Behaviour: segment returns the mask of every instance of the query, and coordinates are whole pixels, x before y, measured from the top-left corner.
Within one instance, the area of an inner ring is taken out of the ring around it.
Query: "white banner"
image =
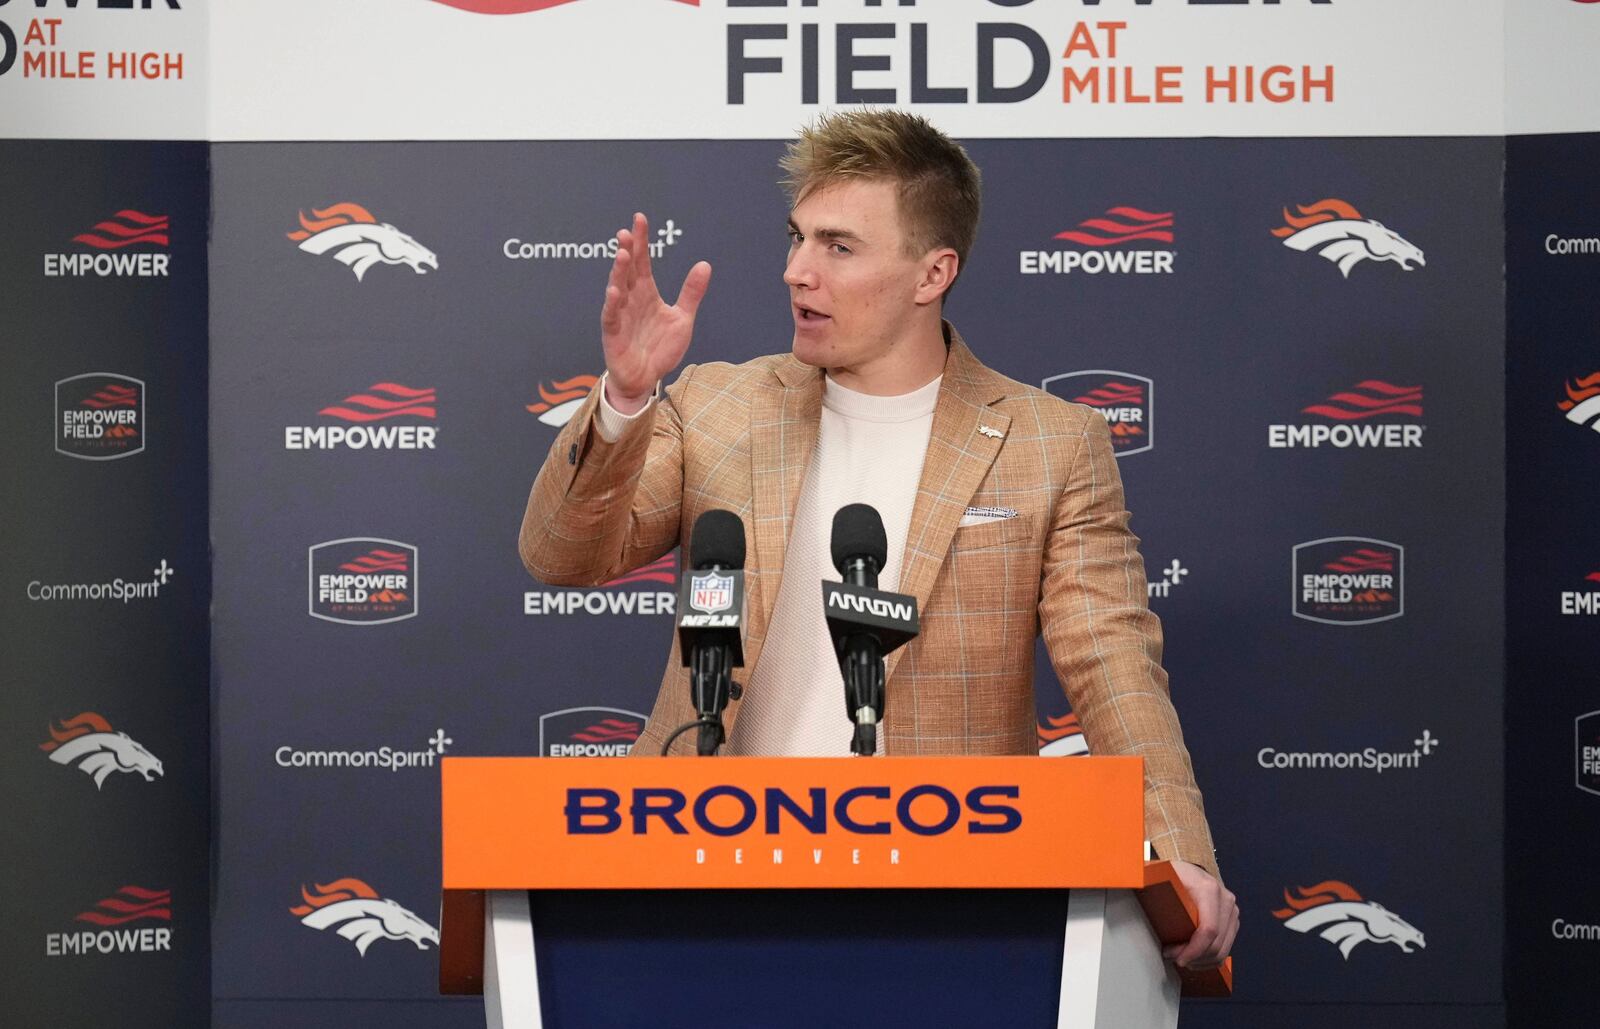
[[[1503,132],[1503,3],[1491,0],[882,0],[583,0],[233,0],[213,18],[212,130],[215,139],[783,138],[822,109],[881,102],[915,109],[959,137],[1493,135]]]
[[[201,140],[206,139],[206,0],[0,0],[0,137]]]
[[[1506,106],[1506,132],[1510,134],[1600,131],[1600,0],[1507,0],[1505,30],[1507,61]]]

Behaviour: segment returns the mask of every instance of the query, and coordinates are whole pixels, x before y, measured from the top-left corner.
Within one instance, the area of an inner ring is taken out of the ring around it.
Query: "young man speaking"
[[[847,503],[869,503],[882,514],[889,548],[878,586],[918,598],[922,634],[891,656],[882,748],[889,754],[1035,754],[1034,639],[1040,632],[1093,753],[1144,758],[1146,833],[1158,855],[1172,859],[1200,907],[1200,929],[1168,954],[1183,967],[1212,967],[1229,954],[1239,924],[1235,898],[1217,878],[1210,833],[1160,661],[1162,630],[1147,606],[1143,563],[1131,532],[1107,425],[1099,415],[985,368],[942,314],[943,299],[959,276],[976,235],[980,205],[979,173],[962,148],[918,117],[888,109],[825,116],[791,145],[782,163],[792,199],[786,269],[794,326],[791,352],[739,364],[691,364],[663,394],[658,385],[683,359],[712,271],[704,261],[690,269],[675,305],[664,303],[653,277],[644,215],[621,231],[600,317],[606,376],[556,440],[534,484],[521,528],[520,553],[530,573],[548,584],[602,583],[682,545],[701,512],[720,507],[738,513],[747,530],[749,619],[744,645],[747,686],[725,713],[731,754],[845,755],[851,736],[817,584],[834,576],[828,541],[833,514]],[[653,713],[633,752],[654,755],[671,729],[696,718],[675,642]]]

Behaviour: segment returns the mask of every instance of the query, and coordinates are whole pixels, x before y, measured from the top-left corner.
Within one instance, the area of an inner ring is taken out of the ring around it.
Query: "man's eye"
[[[832,245],[835,252],[845,254],[851,253],[849,247],[841,243],[836,243]]]
[[[792,246],[803,241],[803,235],[798,230],[790,229],[786,231]]]

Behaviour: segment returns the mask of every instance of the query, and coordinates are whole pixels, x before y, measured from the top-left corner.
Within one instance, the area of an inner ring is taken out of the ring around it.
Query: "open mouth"
[[[830,316],[826,315],[800,304],[795,304],[794,308],[796,321],[803,324],[819,324],[830,320]]]

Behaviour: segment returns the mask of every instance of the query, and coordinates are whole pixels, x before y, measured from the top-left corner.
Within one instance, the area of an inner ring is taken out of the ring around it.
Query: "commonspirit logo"
[[[1419,769],[1424,758],[1430,757],[1441,741],[1425,728],[1420,737],[1413,739],[1411,749],[1386,750],[1371,746],[1356,750],[1334,751],[1289,751],[1267,746],[1257,750],[1256,760],[1259,767],[1271,771],[1364,771],[1380,775],[1390,771]]]
[[[410,266],[417,275],[426,275],[429,269],[438,270],[439,262],[436,254],[394,225],[380,221],[363,205],[346,201],[323,208],[313,208],[310,217],[303,210],[299,215],[300,229],[286,233],[288,239],[297,243],[300,250],[313,255],[330,257],[349,268],[360,282],[368,270],[378,264]]]
[[[170,259],[170,221],[168,215],[147,213],[133,208],[124,208],[71,237],[71,241],[80,244],[81,249],[43,254],[43,273],[46,278],[82,277],[117,278],[169,278]]]
[[[171,950],[172,936],[171,891],[129,884],[74,915],[72,920],[95,927],[46,934],[45,955],[50,958],[160,952]]]
[[[1339,198],[1327,198],[1308,205],[1297,205],[1298,214],[1291,214],[1287,208],[1283,209],[1284,224],[1270,231],[1288,248],[1305,253],[1315,253],[1336,265],[1347,280],[1354,268],[1362,262],[1395,263],[1406,272],[1425,265],[1424,253],[1421,249],[1378,221],[1364,218],[1354,206]]]
[[[147,782],[164,775],[162,763],[144,746],[124,732],[115,731],[107,719],[94,711],[85,711],[49,727],[50,739],[39,745],[39,749],[47,754],[52,762],[68,767],[74,767],[93,778],[98,790],[113,773],[138,774]]]
[[[437,948],[440,941],[437,929],[394,900],[384,897],[365,881],[354,877],[342,877],[327,883],[302,884],[300,890],[302,902],[287,909],[306,927],[320,931],[334,928],[335,934],[353,943],[359,955],[364,958],[370,946],[378,940],[410,942],[419,950],[427,950],[430,942]]]
[[[27,600],[38,602],[117,601],[124,604],[158,598],[162,590],[177,572],[163,557],[151,573],[152,578],[146,581],[126,580],[120,577],[102,582],[47,583],[40,580],[31,580],[26,587]]]
[[[327,425],[285,426],[285,450],[371,449],[376,450],[418,450],[435,449],[438,429],[432,423],[437,417],[437,396],[434,388],[414,387],[390,381],[380,381],[331,405],[321,408],[317,413],[330,421]]]
[[[1134,206],[1112,206],[1103,214],[1083,220],[1073,228],[1057,232],[1053,238],[1063,242],[1054,250],[1023,250],[1019,252],[1019,272],[1025,275],[1050,274],[1141,274],[1172,274],[1174,265],[1174,212],[1150,212]],[[1150,248],[1152,243],[1165,245],[1160,249]]]
[[[1297,887],[1293,895],[1286,887],[1283,893],[1286,906],[1271,912],[1286,928],[1299,933],[1317,936],[1337,946],[1347,961],[1356,947],[1364,943],[1392,944],[1407,955],[1426,946],[1423,933],[1399,915],[1374,902],[1366,900],[1350,884],[1337,880],[1326,880],[1311,886]]]
[[[1423,416],[1423,387],[1398,385],[1381,379],[1365,379],[1301,410],[1313,419],[1296,424],[1274,424],[1268,426],[1268,446],[1274,448],[1316,448],[1328,446],[1338,449],[1391,449],[1420,448],[1426,427],[1418,422]]]
[[[69,377],[55,382],[56,433],[55,450],[65,456],[92,461],[109,461],[134,455],[145,450],[145,383],[139,379],[115,373],[93,372]]]
[[[502,242],[501,249],[504,258],[515,261],[545,261],[549,260],[610,261],[616,257],[619,245],[615,235],[608,237],[588,240],[530,241],[511,236]],[[664,257],[668,248],[673,247],[686,232],[670,217],[655,232],[655,239],[648,244],[650,256],[658,259]]]
[[[437,729],[421,749],[384,745],[362,749],[310,749],[287,744],[275,747],[274,762],[278,767],[302,770],[352,769],[394,772],[435,769],[437,760],[455,742],[442,727]]]
[[[1046,378],[1040,385],[1045,391],[1063,399],[1092,407],[1106,420],[1110,429],[1114,454],[1119,458],[1148,451],[1153,448],[1153,379],[1133,373],[1109,370],[1087,370],[1060,374]]]
[[[677,551],[614,579],[593,590],[559,589],[528,590],[523,593],[523,614],[531,616],[560,615],[604,616],[609,615],[670,615],[675,614],[677,573]]]

